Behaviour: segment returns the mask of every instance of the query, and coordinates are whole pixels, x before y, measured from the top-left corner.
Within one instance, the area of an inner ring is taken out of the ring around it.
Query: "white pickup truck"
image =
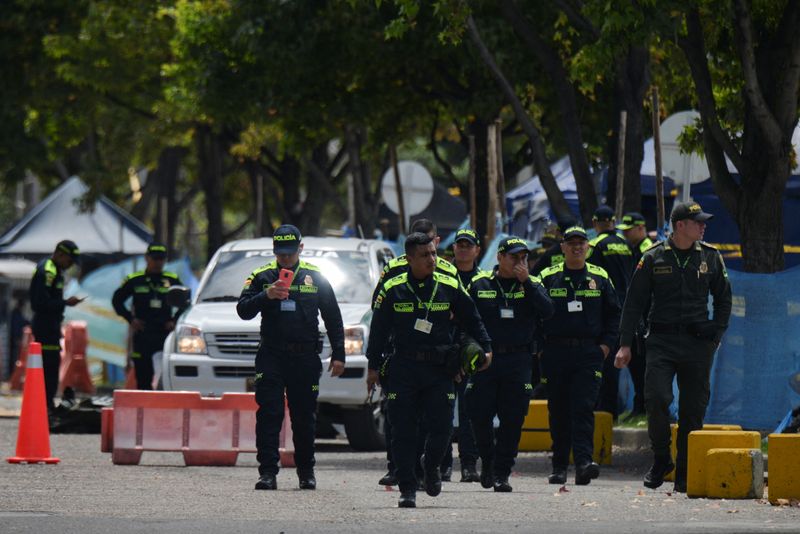
[[[182,314],[174,331],[164,343],[161,384],[164,390],[183,390],[198,391],[205,395],[218,396],[226,392],[244,392],[252,389],[255,356],[260,342],[260,315],[249,321],[240,320],[236,311],[236,304],[245,280],[253,270],[274,260],[271,238],[232,241],[218,250],[209,263],[188,309]],[[307,237],[303,239],[304,249],[301,255],[304,260],[319,267],[333,287],[342,315],[345,331],[346,368],[342,377],[332,378],[326,371],[322,375],[318,400],[320,420],[343,424],[350,445],[356,450],[376,450],[384,447],[383,418],[377,399],[371,402],[367,399],[365,382],[367,367],[365,352],[371,315],[371,295],[383,268],[395,255],[390,247],[382,242],[373,240]],[[320,318],[320,330],[323,341],[323,368],[327,370],[331,349]]]

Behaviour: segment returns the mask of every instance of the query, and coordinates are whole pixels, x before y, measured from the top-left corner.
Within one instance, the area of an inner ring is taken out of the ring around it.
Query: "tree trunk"
[[[177,195],[177,183],[182,161],[187,152],[185,148],[173,146],[164,148],[159,156],[158,165],[152,177],[158,181],[157,187],[159,200],[156,211],[156,240],[164,243],[167,248],[169,257],[173,257],[173,250],[175,242],[175,231],[179,213]],[[162,218],[166,218],[166,235],[164,235],[161,224]],[[166,213],[162,213],[162,208],[166,206]]]
[[[224,244],[223,213],[223,150],[218,136],[206,125],[199,125],[196,131],[196,140],[199,166],[198,171],[205,198],[205,202],[207,225],[207,260],[211,258],[218,248]]]
[[[355,218],[356,227],[352,228],[358,236],[362,231],[365,237],[371,237],[374,233],[376,222],[376,211],[374,207],[377,203],[372,191],[372,181],[369,167],[362,157],[361,152],[364,137],[364,133],[360,127],[350,125],[346,128],[345,137],[347,145],[350,172],[353,174]]]
[[[481,237],[483,249],[487,247],[486,238],[488,234],[488,229],[486,223],[489,206],[488,166],[487,157],[487,126],[491,121],[476,117],[474,121],[469,124],[468,129],[470,135],[474,136],[475,142],[475,200],[476,226],[475,231]]]
[[[739,203],[739,211],[735,217],[739,228],[744,268],[745,272],[770,273],[784,269],[783,231],[783,208],[784,188],[766,187],[745,187],[747,193],[742,196]],[[787,161],[768,163],[768,175],[755,180],[747,181],[761,183],[768,182],[785,184],[789,176],[789,166]]]

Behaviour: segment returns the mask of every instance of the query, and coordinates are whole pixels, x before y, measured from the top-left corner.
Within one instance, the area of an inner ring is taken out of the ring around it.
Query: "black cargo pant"
[[[547,381],[549,421],[553,454],[552,463],[554,469],[565,469],[569,464],[569,456],[571,450],[576,465],[583,465],[593,460],[594,409],[602,377],[603,359],[602,349],[596,345],[572,346],[546,344],[542,359],[542,372]]]
[[[528,411],[533,388],[530,382],[532,374],[532,361],[530,351],[494,355],[492,363],[487,369],[472,376],[467,387],[467,408],[471,419],[478,451],[484,465],[493,462],[493,475],[498,478],[508,478],[517,456],[523,423]],[[496,432],[492,429],[495,415],[499,418],[499,426]]]
[[[602,380],[600,387],[599,396],[596,405],[597,410],[611,413],[615,421],[619,414],[619,382],[620,370],[614,366],[614,359],[615,347],[610,347],[610,353],[612,357],[606,358],[602,364]]]
[[[161,325],[152,326],[147,325],[145,330],[134,332],[133,336],[131,358],[134,368],[138,390],[153,390],[152,383],[154,375],[154,368],[153,355],[163,350],[163,345],[168,333]]]
[[[60,345],[61,333],[61,328],[60,323],[47,325],[37,324],[35,320],[31,330],[35,341],[41,344],[47,408],[49,413],[54,407],[54,398],[57,392],[59,383],[59,374],[61,359],[61,349]]]
[[[713,342],[699,339],[689,333],[671,334],[657,334],[651,333],[646,340],[647,365],[645,373],[645,401],[648,419],[648,431],[654,456],[664,458],[669,457],[671,436],[669,407],[673,400],[673,379],[677,376],[679,395],[676,471],[676,480],[686,480],[688,435],[692,431],[702,429],[704,416],[710,398],[710,373],[716,346]]]
[[[389,365],[390,384],[387,395],[388,413],[392,426],[392,457],[396,467],[395,474],[401,491],[414,491],[417,486],[416,466],[418,462],[417,443],[421,417],[428,432],[424,450],[424,470],[431,471],[438,469],[452,433],[452,412],[455,399],[452,377],[448,375],[444,365],[411,360],[400,355],[394,355]]]
[[[270,474],[275,475],[279,470],[279,436],[284,417],[284,391],[287,399],[291,418],[295,452],[294,456],[297,472],[301,474],[312,470],[315,464],[314,451],[314,443],[316,431],[316,413],[319,382],[322,372],[322,363],[316,351],[301,353],[271,350],[262,346],[259,350],[256,359],[255,394],[258,407],[256,414],[256,444],[260,475]]]
[[[632,356],[628,366],[634,391],[633,410],[634,413],[645,414],[644,387],[644,381],[646,365],[646,351],[644,338],[641,334],[637,333],[634,337],[631,349]]]
[[[456,395],[456,399],[458,410],[458,428],[455,432],[458,443],[458,452],[461,468],[468,466],[474,467],[477,461],[478,453],[465,395],[467,386],[467,381],[465,377],[461,382],[453,384]],[[442,461],[441,468],[444,469],[452,468],[453,464],[453,452],[452,441],[451,439]]]

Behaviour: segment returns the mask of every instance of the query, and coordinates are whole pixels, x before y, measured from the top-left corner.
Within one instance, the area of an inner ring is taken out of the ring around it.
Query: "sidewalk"
[[[22,392],[11,391],[7,382],[0,383],[0,418],[19,418],[22,400]]]

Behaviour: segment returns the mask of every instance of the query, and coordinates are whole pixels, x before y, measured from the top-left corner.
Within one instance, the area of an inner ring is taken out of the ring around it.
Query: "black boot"
[[[425,471],[424,482],[425,490],[428,495],[434,497],[441,493],[442,485],[442,480],[439,468],[435,466],[433,469]]]
[[[441,472],[441,478],[443,482],[451,482],[452,476],[452,467],[448,467],[442,471]]]
[[[575,485],[588,485],[592,479],[598,478],[599,474],[599,467],[597,463],[593,462],[590,462],[583,464],[576,466]]]
[[[313,469],[301,472],[298,472],[299,484],[299,488],[305,490],[316,490],[316,482],[315,475]]]
[[[398,502],[398,508],[416,508],[416,501],[415,503],[416,496],[416,492],[412,490],[408,491],[403,491]]]
[[[512,487],[508,481],[508,477],[497,477],[494,482],[493,488],[495,492],[512,492]]]
[[[650,469],[646,474],[643,482],[644,486],[651,489],[655,489],[659,487],[663,484],[665,476],[674,470],[675,466],[670,457],[656,457],[653,464]]]
[[[398,483],[397,479],[395,475],[392,471],[388,471],[379,481],[378,484],[384,486],[396,486]]]
[[[562,467],[553,467],[552,473],[548,478],[548,482],[551,484],[555,484],[562,485],[566,484],[567,478],[567,469]]]
[[[469,464],[461,467],[461,482],[465,482],[469,483],[474,482],[480,482],[480,476],[477,472],[474,464],[470,465]]]
[[[255,486],[255,490],[277,490],[277,483],[276,478],[274,474],[262,474],[259,479]]]

